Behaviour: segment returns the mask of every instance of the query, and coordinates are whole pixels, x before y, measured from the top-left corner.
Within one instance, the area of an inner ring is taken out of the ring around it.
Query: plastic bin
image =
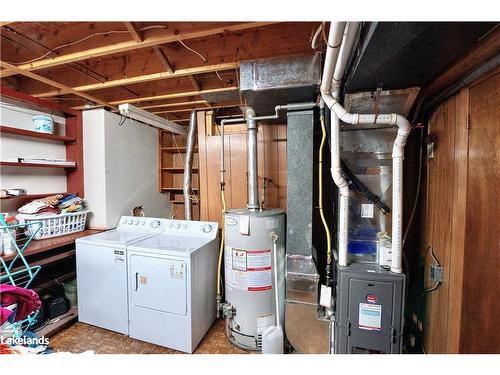
[[[73,213],[69,213],[47,216],[25,215],[21,214],[16,217],[22,225],[31,223],[32,222],[37,222],[41,223],[41,229],[34,235],[33,239],[38,240],[61,236],[82,231],[85,229],[87,215],[89,211],[86,210]],[[25,229],[25,236],[31,236],[33,231],[35,230],[34,226],[27,226]]]

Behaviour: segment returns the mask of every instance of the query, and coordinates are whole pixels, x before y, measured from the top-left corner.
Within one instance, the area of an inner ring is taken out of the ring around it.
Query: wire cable
[[[206,64],[208,61],[202,54],[193,49],[188,46],[181,40],[178,41],[178,42],[185,47],[185,48],[199,56]]]

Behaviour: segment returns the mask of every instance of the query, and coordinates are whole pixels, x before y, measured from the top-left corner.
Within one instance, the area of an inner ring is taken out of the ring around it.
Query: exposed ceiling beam
[[[189,76],[188,76],[192,84],[196,91],[201,91],[201,89],[195,77],[193,76],[195,75],[191,75]]]
[[[422,98],[429,99],[437,95],[464,76],[473,71],[476,67],[494,57],[500,53],[500,27],[496,27],[495,29],[480,40],[475,47],[452,65],[443,73],[435,79],[428,85],[421,90],[415,102],[418,103]]]
[[[91,101],[113,109],[117,109],[117,107],[105,101],[88,94],[76,91],[64,85],[52,80],[32,72],[27,71],[19,68],[6,62],[0,61],[0,66],[6,69],[14,70],[16,73],[49,85],[62,89],[66,90],[71,93]]]
[[[134,22],[125,22],[124,21],[125,25],[133,38],[137,43],[139,43],[143,42],[143,40],[142,33]]]
[[[158,46],[154,46],[153,49],[155,53],[164,67],[166,71],[167,72],[171,74],[175,71],[174,70],[167,56],[163,50]]]
[[[138,103],[142,102],[159,100],[170,99],[201,95],[205,94],[214,93],[224,92],[238,90],[238,87],[233,86],[221,88],[210,89],[198,91],[182,92],[167,94],[153,96],[134,98],[132,98],[116,101],[109,102],[111,103],[109,104],[116,105],[128,103]],[[71,108],[79,110],[84,109],[89,109],[89,106],[76,106]],[[95,106],[91,108],[96,108],[101,106]],[[146,107],[140,107],[143,109]]]
[[[111,104],[116,105],[127,103],[134,103],[150,101],[178,98],[182,97],[199,95],[211,93],[217,93],[221,92],[234,91],[239,89],[235,86],[230,86],[232,87],[227,87],[188,92],[183,92],[167,94],[153,96],[134,98],[110,102]]]
[[[145,109],[161,108],[166,107],[164,108],[173,107],[188,105],[203,104],[207,102],[204,100],[196,100],[194,101],[189,101],[173,103],[160,104],[144,106],[140,106],[140,108]]]
[[[89,49],[61,55],[51,58],[43,59],[26,64],[21,64],[18,68],[32,71],[56,66],[86,59],[92,58],[124,52],[140,48],[152,47],[161,44],[197,38],[228,32],[260,27],[277,23],[275,22],[248,22],[244,23],[238,23],[201,30],[182,31],[176,30],[168,31],[167,35],[156,35],[145,38],[142,42],[138,43],[134,40]],[[0,78],[6,76],[7,72],[0,72]]]
[[[151,113],[156,114],[166,114],[171,113],[186,112],[190,112],[194,110],[196,111],[199,110],[207,110],[218,109],[227,108],[238,107],[240,106],[239,102],[234,104],[219,105],[204,107],[196,107],[184,109],[177,109],[162,111],[156,111]]]
[[[138,76],[119,79],[74,87],[71,89],[78,91],[92,91],[102,89],[115,87],[124,85],[128,85],[148,82],[165,79],[174,78],[209,72],[229,70],[238,68],[240,62],[232,62],[228,63],[223,63],[219,64],[202,66],[191,68],[179,69],[174,72],[164,72],[149,74]],[[66,94],[69,93],[62,90],[54,90],[32,95],[36,97],[48,97]]]

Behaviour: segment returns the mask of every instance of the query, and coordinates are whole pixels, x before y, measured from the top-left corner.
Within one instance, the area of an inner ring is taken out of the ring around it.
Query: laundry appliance
[[[160,235],[144,239],[129,246],[127,251],[129,292],[129,331],[130,337],[188,353],[192,353],[215,320],[216,314],[216,277],[218,246],[218,223],[177,220],[168,220]]]
[[[76,257],[78,304],[78,311],[79,321],[107,329],[124,334],[128,334],[127,271],[126,249],[129,244],[160,234],[166,223],[166,219],[122,216],[116,229],[77,239],[76,244]]]

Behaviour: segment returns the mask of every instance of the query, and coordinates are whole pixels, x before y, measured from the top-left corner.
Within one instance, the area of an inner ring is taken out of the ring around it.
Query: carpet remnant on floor
[[[122,334],[118,333],[83,323],[77,322],[50,338],[50,344],[54,351],[64,352],[79,353],[89,350],[95,351],[96,354],[180,354],[181,352],[153,344],[134,339]],[[227,338],[224,331],[224,319],[218,319],[213,325],[202,340],[194,354],[246,354],[248,352],[238,348],[231,344]]]

